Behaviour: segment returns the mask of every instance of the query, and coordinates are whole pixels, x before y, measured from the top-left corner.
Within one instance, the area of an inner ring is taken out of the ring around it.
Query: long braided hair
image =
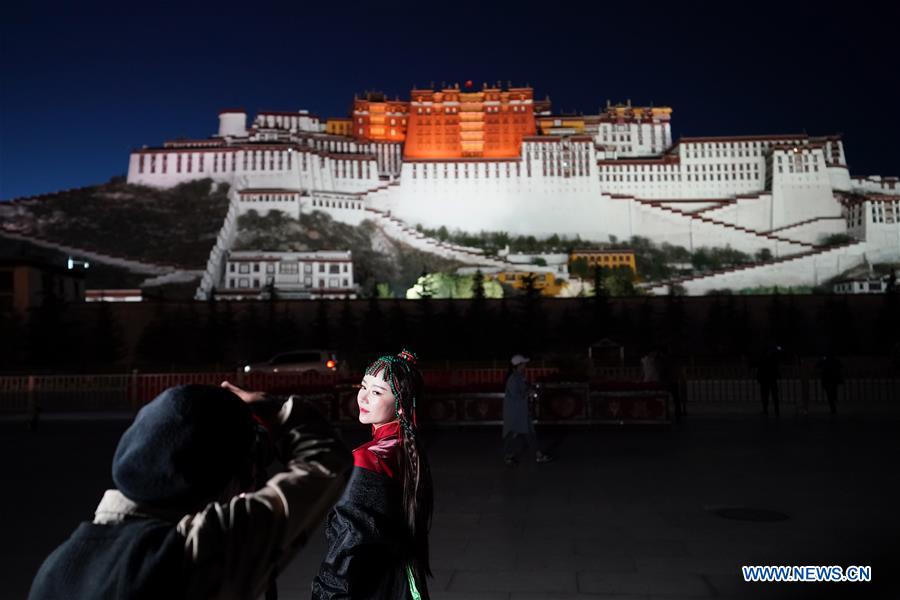
[[[381,356],[367,368],[365,374],[382,378],[390,387],[395,399],[395,414],[400,426],[400,474],[402,482],[402,506],[408,538],[411,544],[408,565],[420,598],[425,600],[429,598],[426,577],[432,575],[430,568],[428,539],[433,509],[433,489],[429,463],[419,440],[416,419],[416,404],[422,400],[423,384],[422,376],[416,367],[417,355],[405,349],[398,354]]]

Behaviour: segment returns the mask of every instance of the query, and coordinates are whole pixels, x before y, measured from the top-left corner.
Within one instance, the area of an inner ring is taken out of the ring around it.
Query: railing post
[[[138,388],[138,369],[132,369],[130,376],[129,387],[130,401],[130,405],[133,413],[137,413],[139,409]]]
[[[40,410],[36,400],[35,379],[35,375],[29,375],[27,379],[27,401],[29,420],[29,426],[32,430],[36,428]]]

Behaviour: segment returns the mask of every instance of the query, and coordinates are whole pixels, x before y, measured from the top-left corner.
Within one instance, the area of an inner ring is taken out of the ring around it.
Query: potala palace
[[[415,226],[546,236],[557,234],[602,241],[640,236],[685,247],[726,246],[752,253],[769,248],[771,261],[678,280],[691,295],[714,289],[780,285],[815,285],[864,262],[900,261],[900,183],[896,177],[852,177],[841,136],[773,135],[671,138],[671,108],[608,104],[600,115],[554,116],[548,100],[535,100],[532,88],[484,84],[478,89],[468,84],[411,90],[408,101],[370,92],[355,99],[350,117],[322,120],[306,111],[258,113],[250,125],[244,109],[220,111],[218,133],[208,139],[171,141],[131,152],[127,182],[166,188],[192,179],[209,178],[231,184],[232,202],[197,296],[225,287],[225,267],[239,215],[247,211],[281,210],[294,216],[318,209],[349,225],[371,220],[393,239],[473,265],[504,268],[505,260],[423,236]],[[853,242],[822,247],[821,240],[833,234],[847,234]],[[652,290],[664,294],[668,283]]]

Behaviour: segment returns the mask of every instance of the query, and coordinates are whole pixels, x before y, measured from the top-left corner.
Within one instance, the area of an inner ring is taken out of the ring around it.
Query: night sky
[[[825,3],[539,2],[482,3],[458,0],[426,3],[374,2],[210,4],[205,10],[185,2],[153,6],[153,12],[135,11],[136,3],[77,5],[78,11],[45,3],[26,9],[7,2],[0,12],[0,200],[104,182],[126,172],[129,151],[144,144],[154,146],[174,137],[207,137],[217,131],[219,108],[242,106],[253,116],[260,109],[291,110],[306,108],[322,117],[347,115],[354,93],[375,89],[406,97],[411,86],[461,81],[531,83],[538,98],[550,95],[555,111],[594,113],[608,100],[672,106],[674,136],[794,133],[843,133],[851,175],[900,175],[900,95],[897,42],[900,8],[861,2],[841,4],[841,11],[828,10]]]

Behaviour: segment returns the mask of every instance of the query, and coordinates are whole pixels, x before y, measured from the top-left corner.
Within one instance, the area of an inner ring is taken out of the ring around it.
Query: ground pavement
[[[529,461],[512,470],[502,463],[498,428],[440,429],[427,436],[436,489],[436,508],[431,539],[434,578],[430,584],[434,600],[533,600],[623,598],[833,598],[900,597],[897,541],[900,537],[900,484],[895,456],[900,456],[899,418],[856,414],[833,419],[825,415],[764,420],[756,416],[692,418],[681,426],[637,429],[580,427],[538,430],[558,460],[542,466]],[[89,518],[109,479],[109,462],[124,420],[51,420],[32,433],[17,421],[0,421],[0,439],[5,493],[0,496],[2,598],[23,598],[40,561],[84,518]],[[741,564],[872,565],[873,583],[787,584],[748,584],[741,581]],[[304,598],[325,546],[321,530],[280,578],[280,599]],[[754,518],[781,517],[774,521],[731,520],[715,514],[721,508]],[[364,429],[346,431],[348,444],[363,440]]]

